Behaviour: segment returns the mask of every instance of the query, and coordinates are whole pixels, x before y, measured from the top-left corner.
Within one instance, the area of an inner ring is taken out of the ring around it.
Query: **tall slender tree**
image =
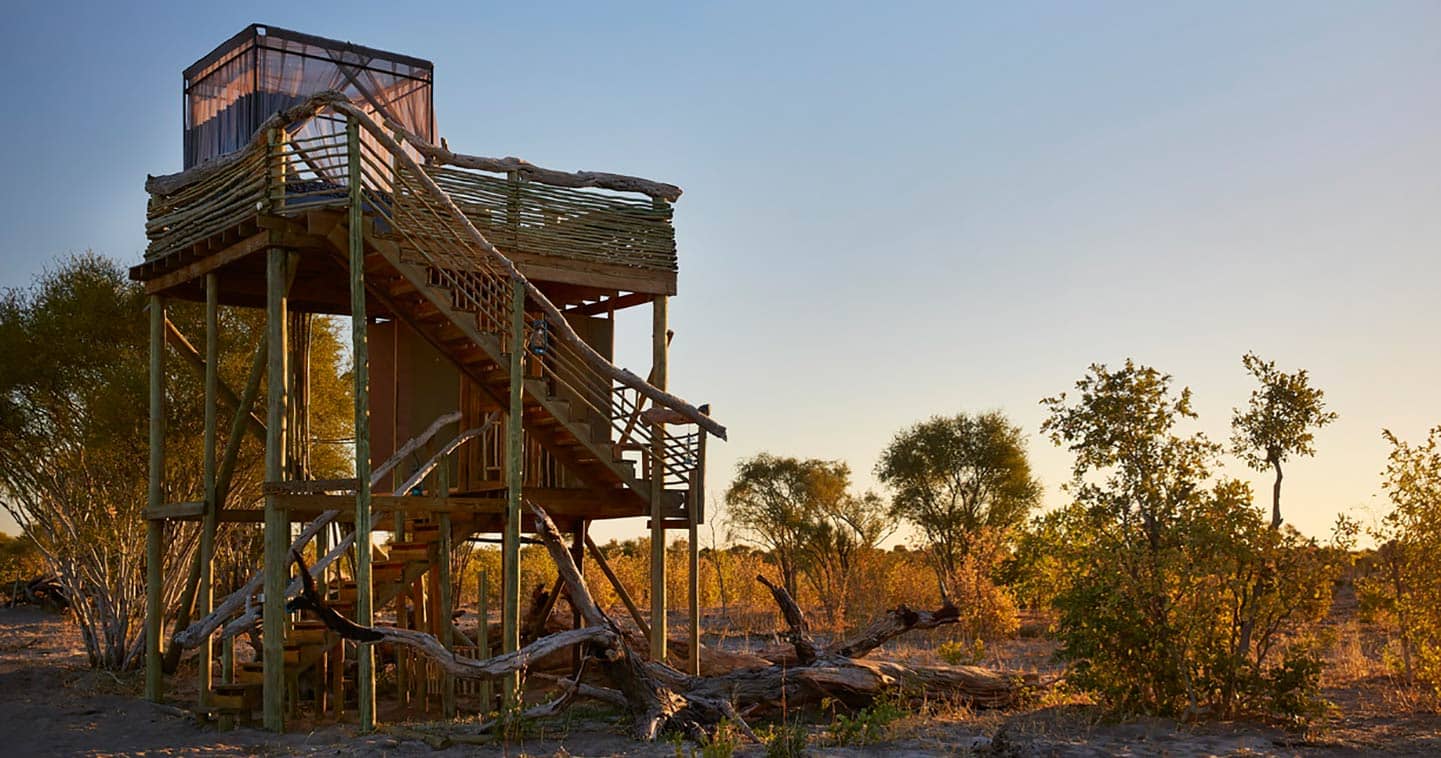
[[[1243,366],[1261,385],[1252,391],[1249,403],[1245,409],[1234,409],[1232,423],[1232,451],[1250,467],[1259,472],[1274,470],[1271,527],[1278,530],[1282,523],[1280,502],[1283,476],[1282,465],[1292,456],[1314,456],[1314,432],[1336,420],[1338,415],[1325,409],[1323,390],[1311,386],[1307,371],[1303,369],[1290,373],[1279,371],[1274,361],[1265,361],[1254,353],[1248,353],[1242,357]]]

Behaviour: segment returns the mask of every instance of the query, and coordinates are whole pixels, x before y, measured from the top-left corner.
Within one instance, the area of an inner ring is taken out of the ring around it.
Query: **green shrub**
[[[873,701],[871,705],[849,714],[837,712],[833,712],[833,721],[829,731],[831,743],[838,746],[859,745],[868,745],[883,741],[888,736],[890,724],[908,714],[896,698],[888,694],[882,694]]]
[[[770,727],[758,735],[762,738],[766,749],[765,754],[767,758],[799,758],[805,754],[809,736],[807,728],[797,720],[789,723],[783,721]]]
[[[986,650],[985,642],[980,639],[975,639],[968,642],[959,640],[946,642],[937,647],[936,652],[939,657],[949,665],[978,665],[984,658]]]

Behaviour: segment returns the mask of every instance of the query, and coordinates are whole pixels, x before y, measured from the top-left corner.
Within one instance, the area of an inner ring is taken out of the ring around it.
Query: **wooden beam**
[[[602,572],[610,582],[640,630],[647,638],[651,634],[649,626],[622,583],[610,566],[602,550],[598,547],[590,536],[586,534],[585,543],[591,552]]]
[[[191,502],[181,502],[164,504],[156,507],[146,507],[146,518],[153,520],[166,520],[170,519],[185,520],[198,518],[202,516],[206,509],[206,503],[202,501],[195,501]]]
[[[609,297],[601,300],[572,307],[562,312],[567,315],[596,315],[649,302],[654,297],[654,293],[638,292],[632,292],[622,295]]]
[[[267,335],[262,331],[253,352],[252,361],[246,383],[238,405],[233,414],[226,446],[219,467],[215,488],[217,493],[216,504],[217,511],[223,512],[225,509],[248,417],[258,395],[268,358]]]
[[[445,146],[437,147],[387,118],[386,124],[401,133],[430,163],[511,175],[518,178],[552,186],[571,188],[597,188],[623,192],[633,192],[649,196],[659,201],[677,201],[683,190],[675,185],[627,175],[589,171],[567,172],[543,168],[516,157],[494,158],[453,153]]]
[[[648,293],[652,296],[660,294],[673,295],[677,293],[677,272],[632,267],[616,264],[570,260],[537,252],[506,250],[505,254],[512,260],[518,271],[533,282],[545,281]]]
[[[154,275],[144,280],[147,294],[157,294],[176,286],[191,282],[217,270],[224,266],[264,250],[270,245],[269,232],[263,231],[246,237],[196,261],[159,275]],[[144,264],[131,270],[131,279],[145,274],[139,272],[144,268]]]
[[[157,510],[163,506],[164,453],[164,299],[158,296],[150,296],[149,301],[150,335],[149,380],[149,475],[147,493],[148,510]],[[163,698],[163,662],[161,656],[161,628],[165,610],[162,606],[163,588],[163,554],[164,524],[162,520],[147,520],[146,542],[145,688],[146,699],[159,703]]]
[[[359,478],[346,478],[342,479],[330,479],[265,482],[262,486],[263,493],[280,495],[291,494],[321,494],[329,492],[354,492],[358,486]]]
[[[209,363],[184,335],[173,322],[167,318],[165,323],[167,343],[176,350],[179,355],[208,382]],[[243,409],[246,411],[246,420],[249,431],[260,441],[265,441],[265,423],[246,406],[242,407],[239,396],[223,382],[216,378],[216,389],[219,399],[223,399],[232,412]],[[210,307],[207,294],[207,309]]]

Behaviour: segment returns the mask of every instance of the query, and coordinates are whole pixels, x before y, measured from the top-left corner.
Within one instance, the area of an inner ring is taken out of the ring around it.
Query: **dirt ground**
[[[171,709],[156,707],[136,697],[141,683],[136,675],[114,676],[89,669],[76,631],[67,619],[27,607],[0,611],[0,756],[53,755],[337,755],[378,756],[494,754],[501,755],[692,755],[694,746],[669,744],[643,745],[629,740],[614,725],[614,716],[581,705],[569,717],[535,725],[525,737],[484,746],[458,745],[436,751],[422,742],[386,733],[360,736],[350,727],[333,725],[279,736],[248,727],[221,733]],[[1098,709],[1078,698],[1054,697],[1028,709],[1011,712],[972,712],[939,708],[890,724],[885,742],[863,746],[829,747],[824,719],[809,725],[811,752],[816,755],[1020,755],[1024,756],[1441,755],[1441,715],[1404,697],[1378,664],[1384,644],[1351,622],[1338,622],[1338,657],[1325,695],[1337,706],[1323,725],[1304,736],[1254,723],[1181,724],[1160,718],[1117,723],[1104,719]],[[1046,669],[1050,642],[1023,638],[990,651],[987,663]],[[932,655],[925,639],[889,653],[918,658]],[[741,745],[739,755],[764,755],[763,747]]]

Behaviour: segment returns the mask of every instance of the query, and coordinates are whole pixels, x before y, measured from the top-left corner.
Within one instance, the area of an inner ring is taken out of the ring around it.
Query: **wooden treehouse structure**
[[[318,717],[339,717],[352,701],[363,727],[375,725],[377,699],[406,693],[377,692],[374,645],[351,643],[286,605],[300,585],[292,575],[291,552],[313,544],[312,572],[331,607],[364,627],[383,622],[434,634],[444,647],[480,646],[479,657],[518,649],[521,606],[518,552],[522,535],[533,528],[527,505],[540,505],[574,540],[573,557],[598,561],[649,638],[651,658],[666,660],[665,533],[690,529],[690,667],[698,667],[695,530],[703,515],[706,436],[726,433],[708,414],[667,392],[667,304],[678,279],[671,204],[681,195],[676,186],[621,175],[546,170],[517,159],[464,155],[436,146],[430,62],[256,24],[229,40],[185,71],[184,171],[150,179],[145,260],[130,271],[148,292],[151,333],[147,659],[147,697],[163,697],[162,655],[171,645],[199,648],[200,706],[225,718],[260,710],[267,728],[282,729],[305,681],[316,694]],[[356,477],[317,481],[308,471],[308,316],[349,315],[353,333]],[[168,346],[205,371],[204,493],[165,492],[164,367]],[[474,538],[502,544],[500,641],[459,640],[452,622],[451,551]],[[653,565],[648,619],[631,601],[586,533],[594,520],[648,516]],[[199,557],[192,572],[196,622],[172,635],[163,627],[161,557],[168,530],[180,519],[201,523]],[[264,523],[263,564],[251,582],[226,598],[215,598],[212,570],[218,523],[248,521]],[[221,307],[264,309],[266,326],[244,387],[227,388],[217,377]],[[651,307],[653,364],[645,378],[613,365],[616,310]],[[264,440],[264,509],[226,500],[238,440],[249,432]],[[190,341],[166,319],[165,305],[174,299],[205,303],[206,334]],[[264,644],[259,664],[234,662],[224,641],[258,623]],[[447,716],[456,712],[455,682],[437,674],[432,684]],[[228,422],[230,433],[222,451],[217,429]],[[497,689],[514,698],[514,677]],[[254,409],[264,383],[264,412]]]

